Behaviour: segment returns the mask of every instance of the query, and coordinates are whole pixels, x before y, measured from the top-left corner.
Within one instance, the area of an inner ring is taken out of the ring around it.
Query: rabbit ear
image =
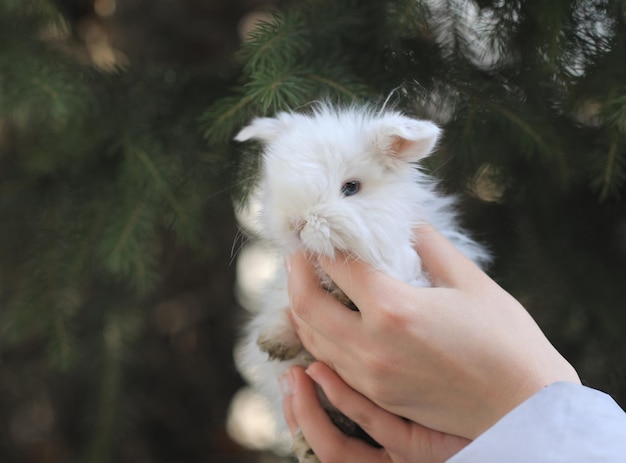
[[[255,139],[267,144],[271,142],[289,126],[288,122],[291,118],[291,115],[283,112],[278,114],[275,118],[256,118],[247,126],[240,130],[240,131],[233,139],[237,141],[242,142]]]
[[[415,162],[429,155],[437,143],[441,131],[435,124],[429,121],[413,119],[400,115],[394,114],[386,116],[378,122],[375,132],[374,141],[380,151],[389,156],[408,162]]]

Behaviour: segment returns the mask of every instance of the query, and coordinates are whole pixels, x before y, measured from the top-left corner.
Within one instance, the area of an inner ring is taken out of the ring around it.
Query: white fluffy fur
[[[437,142],[441,130],[432,122],[414,119],[392,110],[380,111],[367,107],[336,108],[326,104],[319,104],[309,114],[281,113],[274,118],[256,118],[236,136],[237,141],[255,139],[263,144],[263,171],[261,183],[261,217],[262,238],[272,243],[279,253],[286,255],[301,247],[315,253],[333,256],[339,250],[348,253],[397,278],[418,286],[428,286],[429,282],[414,248],[414,228],[420,223],[429,222],[445,235],[469,257],[480,264],[488,261],[488,253],[460,229],[454,211],[454,199],[437,193],[435,180],[418,169],[416,162],[430,154]],[[304,351],[288,361],[271,360],[256,344],[259,337],[271,338],[290,346],[300,346],[287,316],[288,304],[286,274],[282,269],[267,289],[259,312],[249,325],[240,363],[251,381],[274,405],[276,417],[281,420],[281,399],[276,377],[292,364],[306,365],[312,358]],[[361,190],[353,196],[343,196],[342,185],[353,180],[361,181]]]

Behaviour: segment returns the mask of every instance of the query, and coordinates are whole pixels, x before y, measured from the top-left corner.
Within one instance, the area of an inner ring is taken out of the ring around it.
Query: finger
[[[424,224],[415,229],[417,237],[415,248],[432,280],[434,286],[444,286],[462,289],[474,289],[477,283],[484,278],[484,273],[467,257],[460,251],[442,234],[429,224]]]
[[[366,263],[355,258],[339,253],[333,259],[321,255],[319,259],[320,266],[357,307],[364,316],[370,315],[370,311],[374,310],[396,293],[402,283],[395,279],[376,270]]]
[[[285,421],[292,436],[296,434],[298,430],[298,425],[293,410],[292,400],[293,394],[293,390],[290,370],[286,371],[279,379],[280,389],[283,397],[282,401],[283,413]]]
[[[295,367],[291,370],[294,392],[292,400],[292,409],[299,428],[321,462],[336,461],[338,455],[342,456],[341,461],[347,463],[391,463],[385,450],[372,447],[361,440],[349,437],[336,428],[320,404],[314,383],[301,367]]]
[[[426,461],[445,461],[470,443],[467,439],[433,430],[416,423],[406,420],[379,407],[368,399],[349,387],[337,374],[321,362],[316,362],[309,366],[306,372],[323,390],[329,401],[343,413],[358,424],[375,440],[384,447],[390,459],[395,461],[393,455],[405,456],[409,453],[415,456],[422,455]],[[405,461],[406,457],[399,460]]]
[[[316,335],[311,330],[321,334],[331,341],[342,341],[349,333],[353,333],[360,321],[359,313],[348,309],[319,284],[319,279],[316,274],[314,264],[310,257],[301,252],[296,252],[290,259],[288,267],[288,287],[291,309],[296,318],[296,328],[300,331],[307,330],[307,338],[311,339]]]
[[[392,453],[401,453],[411,438],[412,424],[404,419],[383,409],[347,385],[332,369],[320,362],[316,362],[309,366],[306,372],[323,390],[329,401],[344,414],[359,425],[362,429],[382,446]]]

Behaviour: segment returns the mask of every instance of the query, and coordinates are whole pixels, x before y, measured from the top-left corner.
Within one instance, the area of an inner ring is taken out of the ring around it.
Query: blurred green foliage
[[[228,143],[235,130],[252,117],[300,107],[315,99],[386,101],[412,114],[437,121],[445,130],[444,140],[428,166],[448,190],[462,195],[466,223],[497,257],[491,274],[524,304],[589,385],[610,392],[622,405],[626,404],[626,285],[626,84],[626,3],[622,0],[439,0],[245,2],[164,1],[111,2],[119,8],[112,17],[99,17],[91,0],[0,0],[0,430],[0,460],[13,462],[120,461],[252,461],[225,436],[224,421],[230,397],[241,383],[231,360],[237,320],[230,252],[236,229],[231,200],[243,200],[260,165],[258,157]],[[272,6],[272,18],[253,29],[237,53],[236,24],[247,10]],[[105,37],[117,38],[118,50]]]
[[[236,231],[229,191],[237,154],[225,146],[209,149],[201,135],[198,118],[229,83],[229,62],[203,51],[206,62],[162,54],[158,36],[145,41],[144,48],[115,50],[112,39],[124,44],[123,20],[133,16],[129,6],[118,4],[119,19],[96,15],[93,1],[4,1],[0,2],[0,429],[0,460],[13,462],[74,461],[164,461],[169,453],[190,460],[216,454],[235,459],[240,452],[225,436],[224,423],[229,400],[241,382],[232,365],[236,307],[232,292],[234,268],[230,266],[230,243]],[[194,47],[194,41],[181,35],[163,39],[186,50]],[[236,32],[233,26],[222,47],[236,48]],[[171,23],[183,29],[193,22],[187,13]],[[241,14],[236,8],[222,12],[236,18]],[[149,15],[158,20],[158,3]],[[169,439],[158,440],[158,433],[169,434]]]

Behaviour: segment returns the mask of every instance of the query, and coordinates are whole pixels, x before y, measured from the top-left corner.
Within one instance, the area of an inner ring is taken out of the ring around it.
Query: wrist
[[[495,395],[495,399],[489,413],[488,412],[481,422],[477,421],[472,438],[476,438],[493,426],[504,417],[520,405],[528,400],[543,389],[553,384],[560,382],[566,382],[581,385],[581,381],[575,369],[567,362],[562,358],[563,362],[556,368],[544,374],[538,374],[534,376],[529,375],[520,380],[508,387],[503,387]]]

